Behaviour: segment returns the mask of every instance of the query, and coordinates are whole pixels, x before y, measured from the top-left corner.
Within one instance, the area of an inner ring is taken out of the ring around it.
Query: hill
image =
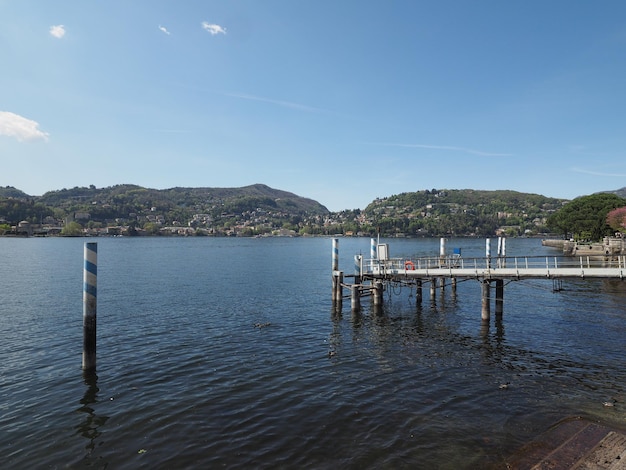
[[[396,195],[387,198],[374,200],[364,211],[364,219],[380,228],[381,232],[389,234],[402,234],[408,236],[458,236],[462,235],[483,236],[491,236],[499,232],[512,236],[540,233],[544,231],[547,218],[550,214],[561,207],[566,200],[546,197],[541,195],[502,190],[496,191],[434,189]]]
[[[14,225],[21,221],[61,226],[76,222],[81,226],[96,229],[114,225],[121,225],[147,229],[155,234],[163,227],[188,227],[223,233],[233,227],[248,227],[246,234],[265,233],[270,230],[285,225],[296,226],[304,220],[329,215],[328,209],[316,201],[260,184],[237,188],[186,188],[182,187],[160,190],[127,184],[104,188],[88,187],[78,187],[47,192],[41,196],[30,196],[14,188],[0,188],[0,222],[4,221]]]
[[[563,206],[568,200],[506,190],[488,191],[465,189],[435,189],[404,193],[374,200],[365,209],[349,210],[333,213],[316,201],[260,184],[236,188],[198,188],[178,187],[160,190],[129,184],[123,184],[105,188],[79,187],[48,192],[41,196],[30,196],[13,187],[0,188],[0,225],[15,225],[21,221],[65,228],[72,222],[76,230],[88,229],[95,233],[111,226],[123,227],[122,233],[138,231],[153,234],[162,233],[232,235],[248,236],[275,233],[326,235],[347,234],[419,237],[457,236],[532,235],[547,232],[546,223],[548,217]],[[626,188],[608,192],[626,196]]]

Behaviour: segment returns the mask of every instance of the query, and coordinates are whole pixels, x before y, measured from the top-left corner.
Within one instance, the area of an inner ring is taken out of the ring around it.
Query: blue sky
[[[237,187],[261,183],[319,201],[331,210],[363,208],[375,198],[425,189],[507,189],[567,198],[626,187],[626,1],[523,0],[517,1],[322,0],[310,1],[274,0],[133,0],[0,0],[0,186],[14,186],[34,196],[52,190],[93,184],[102,187],[129,182],[151,188],[190,187]]]

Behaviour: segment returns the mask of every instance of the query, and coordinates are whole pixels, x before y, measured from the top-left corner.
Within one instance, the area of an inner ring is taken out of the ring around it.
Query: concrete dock
[[[535,440],[522,448],[507,464],[507,468],[517,470],[542,470],[546,469],[557,470],[626,470],[626,432],[612,428],[580,418],[570,418],[559,423]]]

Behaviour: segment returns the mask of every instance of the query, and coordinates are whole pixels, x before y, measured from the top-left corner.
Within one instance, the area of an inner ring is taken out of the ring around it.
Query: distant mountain
[[[150,208],[154,207],[161,212],[178,208],[193,209],[200,212],[210,212],[216,208],[220,211],[238,212],[253,211],[259,208],[265,210],[281,210],[291,213],[306,213],[325,214],[329,213],[327,208],[314,200],[302,197],[292,193],[271,188],[263,183],[237,188],[215,188],[205,187],[201,188],[179,187],[161,190],[146,188],[136,185],[124,184],[105,188],[79,187],[48,192],[35,200],[47,205],[65,207],[86,203],[93,206],[104,205],[133,205]]]
[[[615,194],[619,196],[619,197],[626,198],[626,187],[624,187],[622,188],[617,190],[609,191],[603,191],[606,193]]]

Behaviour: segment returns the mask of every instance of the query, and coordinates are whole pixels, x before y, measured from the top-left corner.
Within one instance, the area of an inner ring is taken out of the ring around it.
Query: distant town
[[[227,236],[231,237],[308,236],[360,236],[419,237],[454,236],[484,237],[501,235],[510,236],[539,236],[554,230],[549,223],[550,216],[568,204],[567,200],[511,191],[445,190],[430,189],[375,199],[366,208],[331,212],[318,202],[262,185],[254,185],[241,188],[174,188],[167,190],[155,190],[132,185],[119,185],[100,189],[93,186],[53,191],[40,196],[30,196],[13,187],[0,188],[0,235],[9,236]]]

